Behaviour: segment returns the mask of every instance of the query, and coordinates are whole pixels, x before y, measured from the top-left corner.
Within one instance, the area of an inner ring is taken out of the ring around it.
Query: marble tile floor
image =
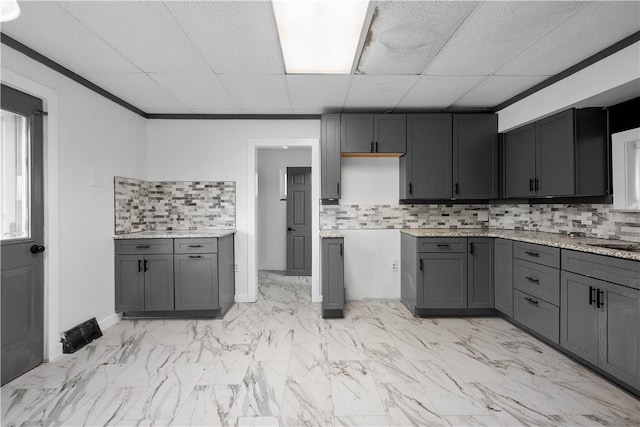
[[[498,318],[415,318],[397,301],[348,302],[344,319],[322,320],[319,303],[311,303],[308,278],[287,278],[275,272],[261,272],[258,302],[235,304],[223,320],[153,320],[123,321],[104,331],[104,336],[82,350],[41,366],[1,388],[2,426],[75,426],[79,425],[146,426],[275,426],[282,426],[537,425],[640,426],[640,401],[510,324]]]

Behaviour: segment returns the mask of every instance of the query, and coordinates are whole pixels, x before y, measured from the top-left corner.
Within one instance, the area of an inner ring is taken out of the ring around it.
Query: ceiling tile
[[[377,4],[366,42],[357,69],[358,73],[371,75],[412,74],[422,74],[428,65],[477,4],[476,2],[427,1],[423,2],[407,1],[382,1]]]
[[[211,73],[207,74],[195,74],[186,76],[181,74],[150,74],[149,76],[184,105],[192,109],[207,109],[214,113],[219,110],[239,110],[238,106],[214,74]]]
[[[89,30],[81,23],[54,2],[20,2],[21,14],[18,20],[2,23],[2,32],[60,64],[79,74],[86,73],[109,72],[136,72],[141,71],[110,46]]]
[[[167,2],[167,6],[216,73],[227,74],[231,73],[282,74],[283,68],[280,49],[275,28],[275,24],[270,2],[264,1],[174,1]]]
[[[499,70],[497,74],[514,75],[555,75],[628,36],[640,30],[640,2],[633,1],[595,2],[588,5],[573,15],[565,22]]]
[[[496,2],[485,2],[478,6],[426,70],[424,74],[451,75],[480,75],[493,73],[565,20],[573,13],[585,4],[583,2],[521,1],[498,1]]]
[[[345,108],[362,108],[393,109],[404,96],[407,92],[420,78],[419,76],[377,76],[355,75],[348,94],[345,104]]]
[[[143,73],[125,73],[120,74],[87,74],[82,76],[90,81],[148,113],[153,113],[159,111],[165,112],[169,109],[183,109],[187,106],[183,105],[147,75]]]
[[[77,1],[73,2],[59,2],[63,7],[109,44],[119,51],[128,59],[145,72],[168,73],[202,73],[211,72],[210,68],[166,7],[164,3],[155,1]]]
[[[291,109],[289,101],[285,79],[283,75],[230,74],[222,74],[217,76],[241,109],[269,109],[278,110]]]
[[[481,82],[488,77],[485,76],[423,76],[405,97],[400,102],[398,108],[433,109],[443,109],[449,107],[452,103]]]
[[[340,110],[343,106],[352,80],[352,75],[287,75],[286,79],[289,91],[292,107],[297,110],[313,110],[317,112],[332,111]]]
[[[547,79],[549,76],[490,76],[453,103],[453,107],[493,107]]]

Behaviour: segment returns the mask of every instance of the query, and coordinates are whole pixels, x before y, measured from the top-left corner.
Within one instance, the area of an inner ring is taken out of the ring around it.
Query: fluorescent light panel
[[[291,74],[350,74],[368,8],[369,0],[273,0],[273,7],[285,63],[286,73]]]

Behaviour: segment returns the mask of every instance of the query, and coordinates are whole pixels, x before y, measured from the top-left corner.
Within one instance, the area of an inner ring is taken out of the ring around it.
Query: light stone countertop
[[[233,229],[217,229],[215,230],[176,230],[154,231],[147,231],[114,235],[114,240],[131,239],[149,239],[172,238],[218,238],[233,234],[237,231]]]
[[[640,252],[636,252],[623,250],[590,246],[590,244],[609,244],[632,245],[640,248],[640,243],[627,241],[585,237],[571,237],[567,235],[544,232],[523,231],[517,230],[483,229],[402,229],[398,231],[416,237],[488,237],[501,238],[530,243],[603,255],[640,261]]]
[[[320,233],[320,237],[323,238],[344,238],[344,234],[342,231],[336,230],[321,230]]]

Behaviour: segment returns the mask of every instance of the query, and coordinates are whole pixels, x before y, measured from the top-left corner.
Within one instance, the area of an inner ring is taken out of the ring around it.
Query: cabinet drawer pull
[[[142,270],[142,260],[138,260],[138,272],[141,272]]]
[[[534,181],[531,177],[529,180],[529,191],[532,192],[534,191],[534,186],[533,181]]]
[[[370,152],[373,153],[374,153],[374,143],[375,142],[371,141],[370,146]]]
[[[422,273],[423,270],[423,261],[421,258],[419,261],[419,268]]]
[[[536,178],[534,180],[534,189],[535,191],[539,191],[540,187],[539,189],[539,180],[540,179]]]
[[[539,284],[539,279],[538,279],[531,277],[527,276],[524,278],[531,282],[537,284]]]
[[[539,257],[539,253],[531,251],[525,251],[526,254],[530,256],[537,257]]]
[[[148,271],[148,260],[144,260],[143,266],[144,265],[143,271],[146,272]]]
[[[469,243],[469,253],[470,255],[474,255],[474,250],[473,243]]]
[[[197,259],[202,258],[202,256],[200,255],[189,255],[188,258]]]
[[[378,150],[378,143],[376,140],[375,145],[375,151],[377,154]]]
[[[459,192],[459,184],[457,183],[455,183],[454,189],[454,193],[457,195]]]
[[[148,245],[136,245],[136,249],[148,249],[151,247]]]
[[[195,245],[188,245],[189,248],[200,248],[204,246],[202,245],[199,244]]]
[[[337,183],[337,195],[340,196],[340,183]]]
[[[411,196],[413,192],[413,188],[412,183],[409,183],[409,193]]]
[[[589,305],[593,305],[594,301],[595,303],[594,292],[596,289],[591,286],[589,286]]]
[[[450,244],[437,244],[437,247],[441,247],[445,248],[446,246],[446,248],[450,247]]]
[[[532,304],[537,305],[538,305],[539,301],[533,299],[528,297],[525,297],[525,301],[526,300]]]
[[[343,254],[343,245],[341,242],[340,247],[340,255],[342,258]]]

